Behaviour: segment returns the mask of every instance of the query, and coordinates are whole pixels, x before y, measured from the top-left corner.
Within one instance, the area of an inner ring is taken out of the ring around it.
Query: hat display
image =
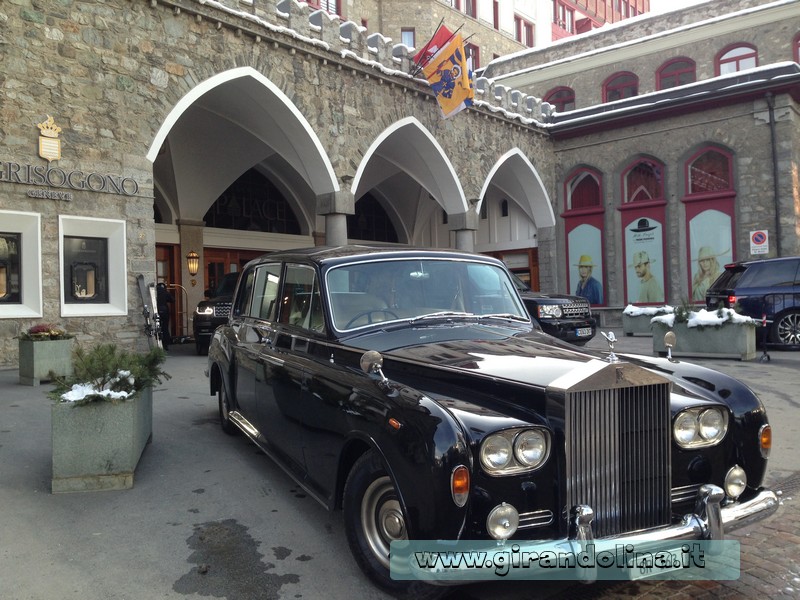
[[[632,264],[628,267],[635,267],[641,264],[648,263],[652,263],[656,261],[651,260],[647,251],[638,251],[634,253],[632,259]]]
[[[592,267],[597,266],[593,262],[591,256],[587,255],[581,255],[579,261],[573,266],[582,267]]]
[[[658,225],[650,225],[648,218],[642,218],[638,220],[637,227],[631,230],[634,232],[641,232],[650,231],[656,228]]]
[[[718,253],[714,253],[713,248],[706,246],[704,246],[699,249],[697,256],[694,260],[699,261],[713,258],[717,258],[724,255],[728,253],[728,249],[724,252]]]

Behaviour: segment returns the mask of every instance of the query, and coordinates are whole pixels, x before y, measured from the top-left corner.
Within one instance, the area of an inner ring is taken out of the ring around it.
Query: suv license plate
[[[592,336],[592,329],[590,328],[577,328],[576,333],[578,337]]]

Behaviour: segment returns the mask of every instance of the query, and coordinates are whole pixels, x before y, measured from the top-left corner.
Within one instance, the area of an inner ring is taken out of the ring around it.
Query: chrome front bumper
[[[631,541],[705,540],[724,540],[725,533],[748,525],[770,516],[778,509],[779,502],[775,493],[767,489],[762,490],[753,498],[747,501],[737,502],[722,506],[724,491],[717,486],[708,484],[701,487],[698,492],[693,513],[686,514],[680,523],[661,528],[629,533],[619,536]],[[570,519],[570,530],[569,539],[583,541],[594,539],[592,528],[593,511],[590,506],[580,505],[572,508]]]

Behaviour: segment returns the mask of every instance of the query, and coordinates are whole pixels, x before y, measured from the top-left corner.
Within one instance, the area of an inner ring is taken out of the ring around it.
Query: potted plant
[[[127,489],[133,487],[133,475],[144,448],[152,440],[152,386],[171,377],[161,369],[167,353],[156,347],[145,355],[124,351],[111,344],[101,344],[87,351],[80,347],[75,350],[73,364],[74,373],[71,377],[57,379],[55,387],[48,395],[55,400],[52,409],[52,493],[60,492]]]
[[[18,336],[19,344],[19,383],[25,385],[38,386],[41,381],[50,381],[57,376],[65,377],[72,374],[72,366],[71,357],[74,335],[67,333],[64,329],[52,324],[42,323],[31,327]]]
[[[667,305],[656,307],[642,307],[629,304],[624,310],[622,318],[623,327],[623,331],[626,336],[632,336],[636,334],[652,335],[651,326],[651,319],[655,316],[672,314],[675,309],[671,306]]]
[[[673,331],[677,338],[671,352],[672,356],[691,356],[729,358],[737,358],[741,360],[753,360],[756,355],[755,330],[758,324],[754,319],[740,314],[732,309],[722,307],[713,311],[703,309],[695,310],[686,302],[680,307],[676,308],[673,314],[652,317],[653,335],[653,353],[659,355],[666,355],[667,348],[664,342],[664,336],[667,331]]]

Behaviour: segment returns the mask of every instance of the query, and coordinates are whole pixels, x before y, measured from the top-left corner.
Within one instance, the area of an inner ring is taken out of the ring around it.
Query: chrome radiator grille
[[[588,302],[576,302],[562,305],[561,304],[562,314],[567,317],[578,318],[590,316],[590,307]]]
[[[229,303],[218,303],[214,308],[214,315],[217,317],[229,317],[230,315],[232,305]]]
[[[600,538],[668,524],[670,519],[670,448],[671,426],[668,383],[631,387],[571,392],[566,395],[565,420],[567,485],[567,510],[578,504],[590,505],[594,511],[594,535]]]

